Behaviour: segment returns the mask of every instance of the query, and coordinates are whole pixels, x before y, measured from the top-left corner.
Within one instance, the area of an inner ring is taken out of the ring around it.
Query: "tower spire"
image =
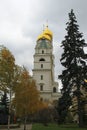
[[[46,28],[48,28],[48,20],[46,20]]]

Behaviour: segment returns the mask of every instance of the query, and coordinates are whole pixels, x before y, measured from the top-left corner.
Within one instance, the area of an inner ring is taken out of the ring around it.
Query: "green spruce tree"
[[[66,118],[68,114],[68,109],[71,104],[71,98],[68,92],[64,92],[61,98],[59,98],[58,103],[57,109],[58,113],[58,124],[61,124],[66,123]]]
[[[62,114],[65,110],[66,112],[65,116],[66,116],[70,105],[71,105],[71,98],[73,95],[74,93],[77,97],[78,107],[78,114],[79,120],[78,120],[80,128],[81,127],[83,127],[83,116],[81,100],[81,87],[85,87],[85,80],[87,76],[87,67],[86,62],[87,56],[84,52],[84,47],[86,47],[87,45],[84,40],[83,37],[82,33],[79,32],[79,26],[77,25],[77,21],[74,13],[72,9],[71,12],[69,14],[69,22],[66,23],[67,27],[66,29],[67,33],[66,37],[65,35],[65,40],[62,41],[62,43],[61,47],[62,47],[64,52],[63,53],[60,60],[62,65],[64,68],[61,75],[59,75],[59,79],[60,78],[62,83],[62,87],[61,92],[62,92],[62,96],[59,101],[64,103],[65,101],[65,106],[63,110],[63,105],[59,106],[59,110],[58,111],[60,110]],[[61,116],[60,112],[59,112],[60,116],[61,118]],[[60,101],[61,100],[63,101]],[[65,120],[65,117],[64,118]]]

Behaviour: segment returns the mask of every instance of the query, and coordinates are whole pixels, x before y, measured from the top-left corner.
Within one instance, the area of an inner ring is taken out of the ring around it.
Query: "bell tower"
[[[37,39],[35,48],[34,61],[33,77],[36,80],[37,88],[40,92],[40,98],[45,101],[50,102],[48,101],[58,100],[58,94],[59,96],[58,89],[58,84],[59,83],[55,82],[54,77],[54,62],[53,47],[53,34],[48,28],[48,26],[46,26],[43,32],[39,35]]]

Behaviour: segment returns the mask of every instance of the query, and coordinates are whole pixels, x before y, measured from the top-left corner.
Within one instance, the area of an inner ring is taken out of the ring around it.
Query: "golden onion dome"
[[[50,41],[51,41],[51,37],[47,35],[43,34],[42,34],[38,36],[37,41],[41,39],[46,39]]]
[[[52,41],[53,33],[48,29],[48,25],[43,32],[43,33],[38,36],[37,41],[44,38],[50,41]]]
[[[44,34],[43,37],[44,38],[50,41],[51,41],[51,37],[47,35]]]
[[[47,26],[43,33],[50,36],[52,39],[53,35],[53,34],[48,28]]]

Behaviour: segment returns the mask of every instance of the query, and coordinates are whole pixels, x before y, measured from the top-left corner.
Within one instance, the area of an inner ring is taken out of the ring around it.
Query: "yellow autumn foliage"
[[[5,90],[6,91],[10,89],[11,88],[12,88],[13,83],[12,82],[14,79],[14,72],[15,68],[14,70],[15,66],[15,59],[11,52],[5,47],[2,47],[0,51],[0,82],[1,86],[0,84],[0,89],[4,91]]]
[[[17,115],[23,116],[24,115],[28,115],[28,114],[36,112],[38,110],[39,102],[39,92],[37,91],[35,81],[32,79],[27,70],[24,69],[20,76],[19,82],[17,86],[15,88],[15,93],[14,104],[16,109]]]

